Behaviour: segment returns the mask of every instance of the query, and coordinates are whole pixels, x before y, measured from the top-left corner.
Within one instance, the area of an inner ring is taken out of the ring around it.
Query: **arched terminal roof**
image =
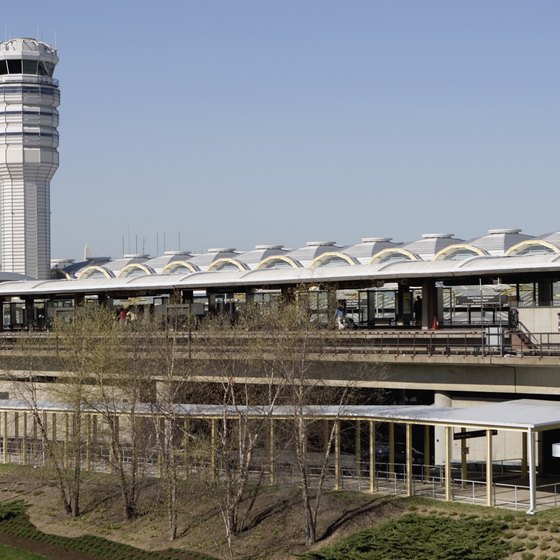
[[[442,280],[450,279],[455,282],[459,279],[468,283],[469,279],[495,276],[507,280],[508,275],[528,275],[540,273],[560,275],[560,254],[555,253],[537,256],[479,256],[461,261],[426,261],[374,262],[369,265],[285,268],[281,269],[260,268],[255,270],[198,271],[187,274],[159,274],[139,276],[130,278],[113,278],[109,275],[96,278],[85,278],[78,280],[55,280],[39,282],[0,282],[0,297],[6,297],[31,294],[38,296],[44,294],[107,293],[128,291],[151,291],[177,289],[202,290],[218,288],[229,289],[242,289],[252,287],[294,285],[302,283],[312,284],[333,282],[338,284],[345,283],[366,282],[371,285],[379,281],[387,283],[404,279],[411,280],[427,278]]]
[[[238,260],[246,264],[249,269],[256,269],[266,259],[270,257],[287,254],[289,251],[282,245],[256,245],[255,249],[244,252],[238,258]]]
[[[146,260],[144,264],[154,270],[158,274],[163,273],[166,268],[172,263],[176,261],[181,261],[188,260],[194,256],[188,251],[165,251],[163,255],[151,258]]]
[[[109,277],[118,277],[124,269],[131,270],[131,265],[143,263],[147,260],[147,255],[124,255],[124,257],[120,259],[110,260],[102,264],[98,263],[90,264],[87,265],[76,273],[76,277],[81,279],[86,278],[93,278],[102,276]],[[147,275],[151,273],[147,267],[144,270]]]
[[[385,249],[402,247],[402,243],[397,243],[392,241],[392,238],[382,237],[367,237],[362,239],[360,243],[348,247],[344,249],[344,254],[354,258],[361,264],[365,264],[369,263],[374,255]]]
[[[446,247],[450,245],[463,242],[463,240],[455,238],[452,233],[424,233],[422,238],[404,245],[404,249],[419,256],[423,260],[431,260],[439,252]]]
[[[482,249],[492,256],[500,256],[505,255],[507,250],[512,246],[529,239],[533,239],[535,237],[521,233],[521,229],[490,229],[486,235],[474,239],[470,241],[471,244]]]
[[[335,241],[308,241],[304,247],[290,251],[287,256],[299,262],[304,267],[308,266],[320,255],[327,252],[335,252],[338,250],[343,250],[344,248],[337,246]]]
[[[215,261],[226,258],[235,259],[241,255],[233,248],[209,248],[207,253],[195,255],[187,260],[190,263],[200,270],[206,270]]]

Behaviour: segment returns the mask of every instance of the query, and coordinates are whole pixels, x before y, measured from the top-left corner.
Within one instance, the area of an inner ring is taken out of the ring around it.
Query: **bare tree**
[[[340,413],[349,396],[350,391],[359,377],[359,372],[342,387],[334,388],[327,385],[321,373],[321,366],[333,338],[338,334],[328,330],[328,326],[317,320],[318,314],[310,314],[307,289],[300,288],[273,310],[265,310],[261,315],[261,331],[267,334],[260,339],[262,348],[258,351],[262,357],[263,369],[283,385],[282,402],[290,409],[291,438],[295,451],[297,471],[302,502],[305,543],[309,546],[316,541],[319,512],[329,465],[336,422],[332,422],[321,456],[318,475],[312,476],[310,469],[310,459],[308,451],[308,432],[313,420],[307,407],[312,404],[334,406]]]
[[[254,309],[247,310],[234,326],[226,316],[218,316],[206,321],[198,335],[198,340],[209,363],[209,368],[214,372],[217,390],[213,392],[213,402],[219,405],[220,417],[216,427],[215,450],[220,469],[214,478],[230,557],[234,555],[233,538],[244,530],[255,505],[264,474],[261,455],[259,467],[255,468],[254,455],[257,450],[262,449],[270,418],[281,390],[281,385],[276,383],[273,377],[263,377],[258,385],[248,385],[247,380],[263,364],[259,346],[253,343],[254,335],[246,335],[258,325]]]

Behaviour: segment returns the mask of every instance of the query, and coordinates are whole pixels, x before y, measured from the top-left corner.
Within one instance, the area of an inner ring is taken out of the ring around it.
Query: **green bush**
[[[529,540],[525,545],[527,549],[531,550],[537,547],[537,542],[532,540]]]
[[[422,516],[415,514],[407,514],[398,519],[390,521],[372,529],[360,532],[345,539],[336,545],[322,550],[301,555],[304,560],[400,560],[404,558],[414,558],[414,560],[454,560],[460,558],[464,560],[498,560],[507,556],[511,548],[510,544],[502,538],[502,531],[508,528],[506,524],[499,520],[489,518],[461,519],[453,519],[448,517]]]

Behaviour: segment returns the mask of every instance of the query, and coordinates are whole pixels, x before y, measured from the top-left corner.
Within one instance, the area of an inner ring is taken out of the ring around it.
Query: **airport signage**
[[[473,431],[458,432],[453,434],[453,440],[461,440],[480,437],[485,437],[487,430],[477,430]],[[497,430],[491,430],[492,435],[497,435]]]

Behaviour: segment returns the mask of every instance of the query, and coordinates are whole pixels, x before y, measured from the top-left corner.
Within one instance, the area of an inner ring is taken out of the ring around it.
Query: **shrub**
[[[506,557],[511,548],[510,544],[501,537],[501,532],[508,527],[500,520],[478,518],[469,520],[435,516],[421,516],[417,514],[407,514],[398,519],[387,522],[375,528],[360,532],[343,540],[336,545],[316,552],[307,553],[299,556],[306,560],[340,560],[344,559],[361,560],[389,560],[407,558],[438,560],[451,560],[459,558],[463,560],[496,560]]]

